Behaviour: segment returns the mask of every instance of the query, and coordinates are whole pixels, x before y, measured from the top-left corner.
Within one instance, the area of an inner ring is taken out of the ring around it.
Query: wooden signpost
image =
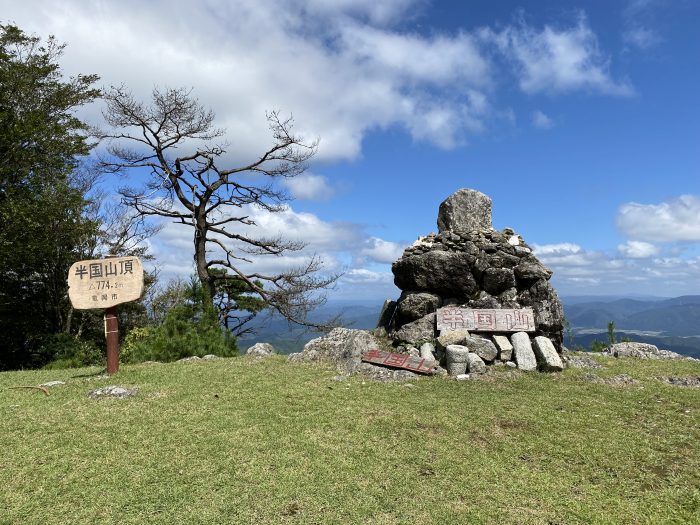
[[[107,353],[107,374],[117,373],[119,365],[118,328],[117,305],[137,300],[142,296],[144,284],[143,267],[138,257],[113,257],[100,260],[87,260],[74,263],[70,268],[68,277],[69,297],[74,308],[79,310],[94,309],[105,309],[105,330]]]

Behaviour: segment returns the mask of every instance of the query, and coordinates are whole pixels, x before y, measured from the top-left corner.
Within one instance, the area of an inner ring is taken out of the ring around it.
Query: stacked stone
[[[437,343],[436,318],[435,312],[442,306],[457,306],[476,309],[509,309],[532,308],[535,322],[534,347],[538,347],[537,337],[547,338],[556,355],[563,342],[563,309],[555,291],[549,282],[553,272],[537,259],[523,239],[508,227],[500,232],[493,229],[491,219],[491,199],[476,190],[461,189],[446,199],[440,206],[437,223],[439,232],[420,237],[392,266],[395,285],[402,290],[400,299],[386,302],[378,325],[385,328],[396,345],[408,344],[418,347],[423,343]],[[479,363],[473,358],[459,357],[461,363]],[[514,361],[520,368],[526,367],[523,356],[522,362]],[[454,350],[454,355],[463,356],[463,351]],[[469,351],[480,359],[485,360],[477,352]],[[439,357],[445,362],[448,351]],[[513,336],[508,340],[514,347]]]
[[[563,371],[563,364],[550,339],[543,336],[537,336],[531,341],[529,335],[525,332],[517,332],[508,337],[504,335],[493,335],[489,338],[475,336],[471,336],[463,330],[452,331],[437,337],[438,345],[442,350],[442,359],[449,374],[456,376],[467,373],[474,374],[485,373],[487,365],[498,363],[525,371]]]

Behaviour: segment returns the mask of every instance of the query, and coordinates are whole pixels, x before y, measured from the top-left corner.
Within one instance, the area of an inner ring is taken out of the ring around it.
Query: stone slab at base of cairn
[[[554,289],[549,282],[553,272],[541,263],[521,237],[509,228],[499,231],[493,230],[491,214],[492,206],[490,198],[475,190],[461,188],[440,204],[437,222],[438,232],[418,238],[392,266],[395,285],[403,291],[397,301],[385,301],[377,328],[388,335],[397,349],[418,348],[427,343],[433,346],[435,356],[451,375],[480,373],[497,363],[524,370],[556,371],[564,368],[559,354],[562,350],[564,318],[562,305]],[[465,330],[436,330],[436,311],[448,306],[476,309],[515,309],[532,308],[535,330],[512,333],[470,333]]]

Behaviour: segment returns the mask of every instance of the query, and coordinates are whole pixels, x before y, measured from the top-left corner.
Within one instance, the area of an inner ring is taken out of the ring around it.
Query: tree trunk
[[[208,270],[206,255],[206,235],[207,231],[205,211],[203,206],[201,205],[195,208],[194,220],[195,234],[194,238],[195,252],[194,256],[197,274],[203,289],[204,295],[208,300],[209,304],[213,306],[215,292],[212,280]]]

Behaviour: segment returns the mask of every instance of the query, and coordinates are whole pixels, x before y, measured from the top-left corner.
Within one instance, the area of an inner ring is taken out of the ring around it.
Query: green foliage
[[[66,292],[67,269],[77,258],[86,239],[97,231],[97,223],[86,216],[88,202],[74,176],[80,157],[89,153],[91,146],[86,136],[86,125],[74,116],[74,110],[91,101],[100,93],[91,86],[98,78],[92,75],[64,79],[57,61],[64,49],[50,37],[44,44],[38,37],[25,35],[16,25],[0,25],[0,225],[0,365],[0,369],[34,366],[37,354],[44,357],[50,348],[63,348],[64,344],[47,343],[46,335],[69,331],[70,315]]]
[[[33,340],[33,346],[36,350],[32,354],[32,365],[36,367],[42,367],[50,369],[71,368],[87,366],[104,366],[105,362],[104,351],[93,342],[80,340],[68,334],[60,333],[41,336]]]
[[[231,356],[238,355],[238,349],[235,338],[230,332],[221,327],[217,312],[207,299],[201,285],[194,277],[187,286],[175,284],[166,289],[165,299],[159,298],[156,302],[160,304],[170,302],[170,306],[161,323],[155,327],[135,329],[130,331],[124,342],[122,356],[123,362],[140,362],[148,360],[163,361],[172,361],[186,357],[212,354],[220,356]]]
[[[591,342],[591,352],[601,352],[605,351],[608,347],[606,343],[599,341],[596,339]]]
[[[569,320],[565,317],[564,318],[563,323],[564,327],[564,331],[567,339],[569,347],[572,348],[575,346],[574,341],[574,336],[573,329]]]
[[[614,321],[610,320],[607,326],[607,330],[608,340],[609,345],[612,345],[616,343],[616,338],[615,325]]]

